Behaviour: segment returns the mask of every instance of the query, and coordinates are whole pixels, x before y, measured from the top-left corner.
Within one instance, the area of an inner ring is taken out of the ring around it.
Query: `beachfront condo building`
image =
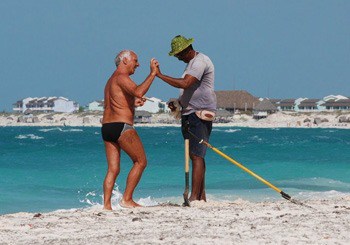
[[[42,112],[46,113],[51,112],[59,112],[70,113],[75,112],[79,110],[79,104],[64,97],[43,97],[39,98],[37,97],[31,98],[33,97],[29,97],[24,99],[20,100],[13,104],[14,105],[13,110],[16,112],[23,113]]]

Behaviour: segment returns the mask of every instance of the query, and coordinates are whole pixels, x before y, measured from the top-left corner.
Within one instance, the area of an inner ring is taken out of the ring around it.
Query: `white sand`
[[[312,209],[297,205],[285,200],[270,202],[253,203],[240,200],[232,202],[193,202],[191,208],[168,205],[163,206],[116,210],[112,212],[103,211],[98,207],[74,210],[61,210],[49,213],[43,213],[37,218],[34,213],[19,213],[0,216],[0,244],[350,244],[350,195],[329,200],[310,200],[304,202],[316,209]]]
[[[332,112],[306,113],[284,112],[278,112],[268,116],[266,119],[257,120],[253,119],[251,115],[241,114],[235,115],[231,118],[229,123],[215,123],[214,127],[229,126],[269,128],[285,127],[306,128],[343,128],[350,129],[350,123],[340,123],[339,121],[340,117],[350,118],[350,112]],[[18,122],[18,118],[24,115],[19,114],[14,114],[0,115],[0,126],[70,126],[92,126],[97,127],[101,126],[102,113],[79,113],[75,114],[59,113],[55,114],[43,114],[35,115],[26,119],[29,122]],[[154,114],[151,119],[151,123],[137,124],[137,126],[152,126],[156,127],[163,126],[180,126],[180,122],[175,120],[169,114]],[[324,122],[316,124],[314,122],[317,117]],[[35,116],[38,122],[32,122]],[[305,122],[306,118],[310,120],[310,122]],[[165,121],[170,123],[161,123]]]

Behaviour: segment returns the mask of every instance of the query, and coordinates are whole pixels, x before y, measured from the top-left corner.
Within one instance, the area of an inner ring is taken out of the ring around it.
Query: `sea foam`
[[[80,202],[88,205],[94,209],[95,208],[99,208],[103,207],[103,195],[97,194],[96,191],[90,191],[85,195],[84,199],[81,199]],[[123,196],[123,194],[119,191],[119,187],[117,185],[114,190],[112,192],[111,202],[113,210],[114,209],[121,209],[123,208],[119,204]],[[150,206],[155,206],[159,204],[155,199],[150,196],[149,196],[145,198],[141,198],[138,200],[134,200],[140,205],[149,207]]]
[[[54,127],[56,128],[39,129],[39,131],[44,132],[56,131],[65,132],[83,132],[83,130],[81,129],[70,128],[68,129],[63,129],[59,127]]]
[[[218,132],[233,133],[241,131],[241,129],[218,129],[216,128],[211,131]]]
[[[14,138],[19,139],[28,139],[28,138],[33,140],[44,139],[44,137],[39,136],[32,134],[27,134],[25,135],[19,135]]]

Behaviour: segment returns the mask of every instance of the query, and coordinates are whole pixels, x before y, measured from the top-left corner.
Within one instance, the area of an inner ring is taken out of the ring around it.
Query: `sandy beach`
[[[267,118],[258,120],[253,119],[251,115],[243,114],[236,114],[231,117],[225,119],[227,123],[214,123],[214,127],[218,127],[222,126],[227,127],[245,127],[268,128],[274,128],[278,127],[287,128],[341,128],[350,129],[350,112],[320,112],[306,113],[284,112],[278,112],[268,116]],[[0,126],[73,126],[90,126],[97,127],[101,126],[102,113],[95,112],[83,113],[67,113],[41,114],[25,116],[21,114],[4,114],[0,115]],[[154,114],[144,123],[136,123],[137,126],[148,126],[152,127],[169,126],[180,126],[180,121],[176,120],[169,114]]]
[[[335,199],[302,201],[313,208],[297,205],[283,199],[279,201],[254,203],[241,200],[237,200],[230,202],[193,202],[191,207],[182,207],[178,205],[164,204],[159,206],[128,209],[118,209],[111,212],[103,211],[99,207],[71,210],[60,210],[48,213],[21,213],[0,215],[0,244],[156,244],[293,244],[349,244],[350,238],[350,196],[343,196]]]

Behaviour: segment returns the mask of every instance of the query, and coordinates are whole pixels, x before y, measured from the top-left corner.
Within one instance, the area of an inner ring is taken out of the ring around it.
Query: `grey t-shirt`
[[[216,96],[214,90],[214,66],[209,57],[201,53],[197,53],[197,54],[187,65],[184,72],[182,77],[188,74],[198,79],[199,80],[190,87],[186,89],[180,89],[180,95],[179,100],[183,108],[182,113],[183,115],[187,115],[199,110],[207,110],[215,112],[216,110]]]

